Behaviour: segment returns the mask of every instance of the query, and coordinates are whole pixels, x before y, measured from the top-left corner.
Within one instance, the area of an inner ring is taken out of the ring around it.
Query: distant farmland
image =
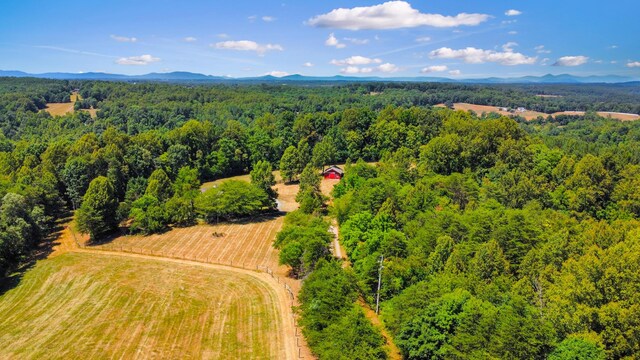
[[[75,112],[74,107],[75,102],[81,99],[80,95],[75,92],[70,95],[70,102],[66,103],[47,103],[47,107],[43,110],[54,116],[61,116],[66,114]],[[92,118],[95,118],[97,113],[97,109],[91,108],[92,109],[81,110],[89,113]]]
[[[40,359],[125,358],[199,358],[208,359],[249,358],[264,359],[287,358],[289,354],[285,348],[284,331],[276,293],[269,285],[255,276],[236,271],[220,270],[212,267],[190,265],[167,261],[83,253],[68,253],[40,263],[26,274],[18,286],[0,295],[0,358]]]
[[[455,110],[472,111],[479,115],[486,113],[496,113],[507,116],[513,116],[515,115],[520,116],[528,120],[534,120],[540,116],[544,118],[550,115],[552,116],[565,115],[584,115],[585,111],[567,111],[548,114],[529,110],[522,112],[512,112],[501,110],[499,107],[483,105],[478,105],[466,103],[454,103],[453,105]],[[640,115],[636,114],[613,112],[597,112],[598,115],[606,118],[610,118],[625,121],[632,121],[640,119]],[[437,107],[444,107],[444,104],[438,104]]]

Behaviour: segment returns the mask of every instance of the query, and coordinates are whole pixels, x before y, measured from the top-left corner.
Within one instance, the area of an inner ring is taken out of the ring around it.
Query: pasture
[[[640,119],[640,115],[636,114],[627,113],[613,112],[597,112],[598,115],[603,117],[608,118],[616,119],[622,121],[635,121]],[[565,111],[563,112],[559,112],[552,114],[553,116],[562,115],[577,115],[581,116],[585,114],[585,111]]]
[[[533,111],[529,110],[522,112],[512,112],[500,110],[499,108],[494,106],[478,105],[466,103],[454,103],[454,110],[473,111],[479,115],[486,113],[496,113],[507,116],[512,116],[517,115],[522,117],[527,120],[531,120],[535,119],[539,116],[546,118],[548,114]],[[444,107],[444,104],[439,104],[438,107]]]
[[[83,98],[77,92],[73,92],[70,96],[70,102],[66,103],[47,103],[47,107],[43,110],[54,116],[61,116],[70,113],[74,113],[74,105],[77,100],[81,100]],[[87,112],[94,119],[97,115],[97,109],[92,108],[90,109],[84,109],[80,111]]]
[[[454,110],[473,111],[479,115],[486,113],[496,113],[507,116],[517,115],[529,120],[534,120],[540,116],[546,118],[550,114],[528,110],[524,112],[513,112],[503,111],[498,107],[492,106],[478,105],[466,103],[454,103]],[[631,113],[609,112],[602,111],[597,113],[598,115],[607,118],[616,119],[622,121],[631,121],[640,120],[640,115]],[[577,115],[581,116],[586,113],[583,111],[564,111],[551,114],[551,116],[566,115]],[[555,95],[535,95],[541,97],[559,97]],[[439,104],[435,107],[444,107],[444,104]]]
[[[73,101],[68,103],[48,103],[46,108],[45,111],[46,111],[53,116],[60,116],[74,111],[74,105]]]
[[[283,319],[279,296],[260,274],[217,268],[213,265],[186,264],[171,261],[82,252],[68,253],[41,262],[27,272],[16,287],[0,293],[0,359],[49,359],[174,358],[231,359],[253,358],[260,359],[289,358],[292,351],[285,347],[290,341],[285,340],[287,325]]]
[[[283,216],[265,216],[258,218],[244,221],[221,223],[217,225],[199,225],[183,228],[176,228],[165,233],[146,236],[137,235],[133,236],[120,236],[107,243],[90,247],[101,250],[124,251],[159,256],[177,258],[209,263],[215,263],[251,269],[267,266],[274,270],[278,268],[278,252],[272,246],[273,239],[282,226]]]

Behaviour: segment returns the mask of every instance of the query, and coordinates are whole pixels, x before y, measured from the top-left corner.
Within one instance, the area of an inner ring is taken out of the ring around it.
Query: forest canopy
[[[405,358],[566,358],[567,354],[581,354],[582,358],[631,358],[640,351],[640,194],[640,122],[621,122],[600,117],[594,111],[640,112],[640,88],[636,85],[491,85],[371,83],[328,86],[249,85],[245,86],[65,81],[2,78],[0,88],[0,275],[8,274],[31,257],[39,242],[52,234],[58,221],[75,211],[80,229],[96,240],[118,230],[148,234],[203,221],[216,222],[275,211],[272,170],[280,170],[286,182],[300,182],[299,210],[288,215],[276,240],[281,263],[291,267],[293,276],[305,278],[300,310],[309,344],[320,358],[385,358],[381,335],[366,319],[355,301],[374,304],[380,260],[384,255],[380,295],[381,317]],[[493,114],[479,115],[432,105],[461,101],[498,106],[522,106],[539,111],[586,110],[586,115],[525,121]],[[65,102],[74,88],[97,112],[95,117],[81,111],[53,117],[42,110],[48,102]],[[318,173],[324,166],[346,162],[345,176],[334,189],[331,206],[320,192]],[[331,258],[327,216],[335,217],[352,267],[347,270]],[[200,183],[250,172],[251,182],[225,181],[202,193]],[[535,96],[546,92],[563,96],[550,98]]]

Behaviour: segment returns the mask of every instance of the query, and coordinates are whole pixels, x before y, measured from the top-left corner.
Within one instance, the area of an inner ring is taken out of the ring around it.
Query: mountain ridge
[[[459,83],[502,84],[516,83],[551,84],[569,83],[573,84],[586,83],[623,83],[639,81],[640,79],[636,78],[616,75],[601,75],[579,76],[567,74],[534,76],[510,77],[503,78],[497,77],[458,79],[454,79],[443,77],[380,77],[374,76],[362,77],[338,75],[330,76],[311,76],[295,74],[278,77],[268,75],[253,77],[242,77],[236,78],[224,76],[208,75],[185,71],[180,71],[161,73],[154,72],[140,75],[133,75],[115,74],[100,72],[75,73],[57,72],[51,72],[36,74],[13,70],[0,70],[0,77],[29,77],[66,80],[95,80],[118,81],[198,82],[436,82]]]

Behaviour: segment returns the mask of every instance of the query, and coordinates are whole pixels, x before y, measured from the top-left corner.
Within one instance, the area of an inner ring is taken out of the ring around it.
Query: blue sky
[[[0,6],[0,69],[33,72],[85,72],[94,71],[128,74],[142,74],[152,72],[185,71],[240,77],[274,74],[381,76],[433,76],[459,78],[496,76],[503,77],[568,73],[578,75],[595,75],[614,74],[640,77],[640,1],[634,0],[555,0],[517,1],[486,0],[356,1],[179,1],[175,0],[75,1],[4,1]]]

